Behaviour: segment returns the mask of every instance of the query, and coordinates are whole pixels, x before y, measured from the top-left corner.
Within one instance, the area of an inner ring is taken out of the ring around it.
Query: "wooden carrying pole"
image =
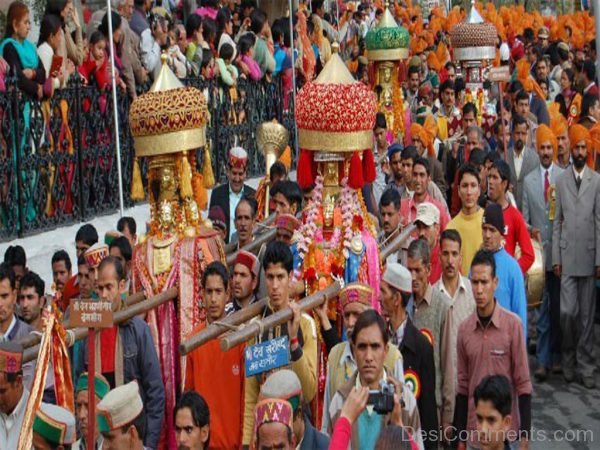
[[[259,321],[255,321],[248,324],[240,330],[226,336],[221,341],[221,351],[227,351],[236,346],[247,341],[258,334],[263,330],[268,330],[278,325],[285,323],[291,319],[293,315],[292,309],[288,307],[274,313]],[[328,300],[338,295],[341,288],[340,282],[336,281],[332,285],[301,300],[298,304],[302,312],[311,310],[319,306]]]
[[[116,325],[122,323],[140,314],[142,314],[167,302],[176,298],[178,294],[178,287],[173,287],[165,291],[147,299],[147,301],[139,302],[132,306],[114,313],[113,317],[113,321]],[[68,343],[71,347],[75,341],[80,340],[86,337],[88,333],[88,328],[74,328],[69,331],[73,333],[73,341]],[[28,348],[24,351],[23,362],[28,362],[36,359],[39,351],[39,345]]]
[[[41,340],[41,334],[30,334],[19,340],[19,343],[26,349],[35,345],[39,344]],[[128,308],[146,299],[146,294],[143,292],[139,292],[130,296],[125,299],[125,307]],[[65,329],[69,329],[69,319],[63,321],[63,326]]]
[[[380,257],[381,261],[385,262],[388,257],[393,253],[399,250],[406,239],[408,239],[410,235],[414,231],[416,227],[414,224],[410,224],[401,231],[396,238],[391,241],[384,248],[380,249]]]
[[[274,239],[276,234],[276,229],[273,228],[267,231],[260,235],[254,240],[242,248],[245,250],[252,253],[257,254],[260,249],[262,245],[267,243]],[[231,267],[234,265],[237,255],[237,251],[236,251],[227,255],[227,266]]]
[[[187,340],[180,344],[180,354],[185,355],[197,348],[212,340],[217,338],[224,333],[248,321],[262,312],[268,303],[268,298],[264,298],[227,317],[217,323],[208,324],[204,329],[197,334],[192,336]]]
[[[267,299],[265,298],[256,303],[250,305],[246,308],[227,317],[218,324],[210,324],[202,331],[180,344],[180,352],[184,355],[229,331],[232,327],[241,325],[259,314],[267,303]],[[391,254],[397,251],[414,230],[415,226],[411,224],[402,231],[397,237],[393,239],[382,249],[380,249],[382,261],[384,260]]]

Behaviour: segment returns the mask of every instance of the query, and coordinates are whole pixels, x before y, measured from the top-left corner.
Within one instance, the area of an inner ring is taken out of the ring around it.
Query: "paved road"
[[[590,391],[577,383],[566,384],[561,375],[551,375],[545,383],[534,383],[534,394],[532,400],[532,422],[534,433],[534,439],[529,447],[533,450],[595,450],[600,449],[600,364],[596,372],[596,388]],[[600,326],[596,326],[596,357],[600,358]],[[535,367],[535,362],[532,358],[530,367]]]

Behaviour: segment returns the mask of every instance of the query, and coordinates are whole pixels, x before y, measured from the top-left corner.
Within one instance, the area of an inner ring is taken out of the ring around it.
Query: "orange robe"
[[[192,389],[199,393],[207,402],[210,413],[210,442],[209,449],[240,449],[242,438],[242,425],[244,409],[244,345],[242,344],[226,352],[221,352],[219,339],[215,339],[187,354],[185,389]],[[206,324],[202,323],[192,332],[193,336],[205,328]]]

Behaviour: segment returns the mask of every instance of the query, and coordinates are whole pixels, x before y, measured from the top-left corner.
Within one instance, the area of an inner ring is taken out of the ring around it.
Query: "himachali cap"
[[[420,222],[429,227],[435,224],[439,224],[440,220],[440,213],[438,208],[431,203],[425,202],[417,205],[417,214],[414,222]]]
[[[292,370],[284,369],[275,372],[268,376],[265,382],[261,387],[260,392],[261,398],[272,399],[274,398],[286,400],[291,404],[293,411],[297,410],[300,405],[300,400],[302,391],[302,387],[298,376]]]
[[[271,398],[260,401],[255,408],[255,417],[256,431],[264,424],[276,422],[286,425],[290,430],[292,429],[293,413],[293,409],[290,403],[284,399],[272,398]]]
[[[229,152],[229,163],[230,167],[237,168],[245,168],[247,164],[248,160],[248,155],[245,149],[241,147],[233,147]]]
[[[241,264],[248,268],[254,276],[258,276],[260,269],[260,264],[258,259],[255,255],[250,252],[243,250],[239,250],[236,256],[234,265]]]
[[[117,238],[122,236],[124,235],[120,232],[115,230],[110,230],[105,233],[104,242],[106,245],[110,246],[113,241]]]
[[[3,372],[7,374],[18,374],[22,369],[23,348],[20,344],[13,342],[0,343],[0,372]]]
[[[225,221],[226,221],[225,215],[223,209],[219,206],[212,206],[209,211],[208,218],[212,221],[213,226],[221,229],[226,230],[226,225]]]
[[[502,235],[506,235],[507,230],[506,229],[504,220],[502,207],[496,203],[489,203],[486,207],[484,212],[483,219],[483,224],[487,224],[492,226],[498,230]]]
[[[96,268],[100,265],[101,261],[109,255],[109,249],[107,245],[100,243],[96,243],[85,251],[84,255],[87,265],[91,268]]]
[[[410,293],[412,292],[412,276],[408,269],[399,263],[392,263],[394,262],[386,264],[386,269],[383,275],[382,280],[394,288],[401,291],[401,292]]]
[[[276,220],[276,228],[280,229],[284,229],[292,233],[297,230],[300,226],[300,221],[294,216],[290,214],[279,214]]]
[[[36,414],[33,424],[33,432],[41,436],[49,443],[55,445],[70,445],[74,443],[76,439],[75,424],[75,419],[72,413],[62,407],[46,403],[41,403],[40,407]]]
[[[360,283],[356,282],[346,285],[340,292],[338,297],[343,309],[350,303],[361,303],[371,308],[372,302],[373,290],[370,286]]]
[[[538,38],[543,39],[548,39],[549,37],[549,31],[547,27],[543,26],[539,29],[538,34]]]
[[[133,381],[129,383],[118,387],[110,391],[101,401],[97,407],[98,428],[101,433],[107,433],[128,424],[140,415],[143,409],[142,400],[139,393],[139,389],[137,381]]]
[[[103,399],[107,395],[110,390],[109,382],[100,374],[96,374],[94,377],[94,383],[95,395],[101,399]],[[87,391],[89,386],[89,381],[87,372],[81,374],[77,381],[75,392],[78,393],[82,391]]]

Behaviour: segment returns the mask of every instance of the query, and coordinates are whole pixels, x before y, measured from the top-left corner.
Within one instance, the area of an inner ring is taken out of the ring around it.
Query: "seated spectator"
[[[233,31],[233,22],[230,10],[227,8],[221,8],[218,13],[216,18],[217,30],[217,35],[218,39],[214,42],[218,42],[217,51],[219,52],[224,44],[230,44],[234,50],[232,60],[235,60],[237,56],[236,45],[232,37]]]
[[[219,13],[218,6],[219,1],[215,0],[199,0],[200,6],[194,13],[203,18],[207,18],[213,20],[213,21],[217,19],[218,11]]]
[[[16,283],[18,287],[20,280],[28,271],[26,262],[27,260],[25,251],[23,247],[19,245],[9,246],[5,252],[4,257],[4,262],[10,267],[14,274]]]
[[[71,73],[66,73],[62,71],[62,67],[53,67],[53,63],[62,59],[56,56],[60,43],[61,33],[61,22],[60,18],[54,15],[46,15],[42,20],[40,27],[40,34],[37,52],[39,57],[43,64],[45,71],[46,78],[52,78],[51,85],[53,90],[64,86]]]
[[[216,63],[218,70],[218,74],[221,80],[228,86],[233,86],[237,83],[237,79],[239,75],[236,67],[232,63],[234,56],[235,50],[229,43],[225,43],[219,50],[219,58],[216,59]]]
[[[14,1],[9,7],[6,20],[6,29],[5,38],[0,45],[0,54],[6,61],[11,68],[11,72],[17,77],[17,87],[28,96],[35,99],[42,99],[44,92],[44,84],[46,80],[44,67],[37,54],[35,46],[27,39],[31,26],[29,10],[27,6],[20,1]]]
[[[191,63],[193,75],[198,76],[200,73],[201,64],[203,59],[203,49],[205,45],[204,39],[202,33],[202,18],[196,14],[192,14],[188,18],[185,25],[186,35],[188,43],[186,51],[186,56],[189,63]]]
[[[77,11],[75,10],[73,0],[48,0],[46,4],[46,9],[44,15],[52,14],[60,17],[62,23],[60,45],[57,54],[63,58],[63,71],[73,73],[78,66],[82,63],[85,56],[83,45],[83,35]],[[74,38],[68,30],[75,28]]]
[[[240,38],[238,45],[238,50],[240,57],[239,66],[244,78],[249,77],[256,82],[261,79],[263,74],[259,65],[254,59],[254,50],[256,39],[253,34],[247,33]]]

